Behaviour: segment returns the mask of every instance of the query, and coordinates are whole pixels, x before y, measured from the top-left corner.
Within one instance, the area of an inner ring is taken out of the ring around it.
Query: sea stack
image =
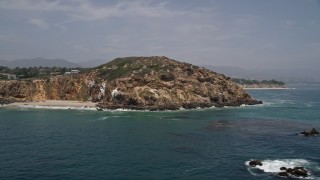
[[[229,106],[239,106],[243,104],[250,105],[261,104],[262,102],[254,99],[242,88],[224,75],[194,65],[173,60],[163,56],[154,56],[150,57],[134,57],[118,58],[88,71],[77,74],[51,77],[43,79],[0,81],[0,98],[12,98],[18,101],[60,100],[77,100],[98,102],[98,108],[115,109],[119,108],[145,110],[176,110],[182,108],[188,109],[209,107],[214,106],[218,107]]]

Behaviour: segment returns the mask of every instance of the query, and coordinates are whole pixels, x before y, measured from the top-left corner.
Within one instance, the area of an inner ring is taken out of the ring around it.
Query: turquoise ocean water
[[[30,109],[22,108],[16,109],[0,108],[0,179],[167,179],[283,179],[274,175],[280,166],[305,166],[310,173],[309,179],[320,179],[320,137],[309,137],[297,136],[296,133],[313,128],[320,130],[320,86],[299,86],[295,89],[283,90],[249,90],[250,94],[260,100],[265,101],[263,105],[229,108],[168,112],[96,111]],[[251,159],[261,159],[264,165],[259,168],[250,168],[245,164]]]

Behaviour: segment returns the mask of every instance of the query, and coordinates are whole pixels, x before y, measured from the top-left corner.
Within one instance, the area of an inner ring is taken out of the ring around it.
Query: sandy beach
[[[8,107],[26,107],[33,108],[31,107],[38,108],[54,108],[52,107],[61,108],[72,108],[70,109],[77,108],[95,108],[97,104],[89,101],[84,102],[78,101],[72,101],[54,100],[45,100],[47,101],[43,101],[25,102],[16,102],[11,104],[5,105]]]

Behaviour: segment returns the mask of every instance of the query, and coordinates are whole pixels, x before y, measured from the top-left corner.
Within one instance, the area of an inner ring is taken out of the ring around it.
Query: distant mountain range
[[[71,62],[65,59],[50,59],[39,57],[35,58],[17,59],[16,60],[8,61],[4,60],[0,60],[0,66],[3,66],[12,68],[21,67],[19,68],[37,67],[41,67],[39,66],[46,67],[59,67],[74,68],[78,67],[89,68],[95,67],[108,62],[107,60],[101,59],[94,59],[86,61],[79,62],[77,63]]]
[[[23,59],[19,59],[11,61],[1,60],[0,61],[0,66],[4,66],[12,68],[21,67],[19,68],[26,67],[24,68],[33,67],[41,67],[39,66],[46,67],[61,67],[72,68],[79,67],[81,66],[77,64],[66,60],[64,59],[49,59],[38,57],[37,58]]]

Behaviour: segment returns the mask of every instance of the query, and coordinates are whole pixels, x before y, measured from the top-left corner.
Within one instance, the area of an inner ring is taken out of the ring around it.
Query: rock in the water
[[[300,133],[301,135],[308,136],[315,136],[319,134],[319,132],[314,128],[312,128],[312,130],[308,132],[309,131],[304,131]]]
[[[316,134],[319,134],[319,132],[314,128],[309,132],[314,135]]]
[[[308,175],[306,170],[302,167],[294,167],[292,173],[291,174],[298,177],[307,177]]]
[[[287,168],[285,167],[281,167],[280,170],[283,171],[287,170]]]
[[[288,177],[290,175],[286,172],[279,172],[278,175],[284,177]]]
[[[263,165],[261,161],[259,160],[253,160],[249,162],[249,165],[253,167],[258,166],[256,165],[262,166]]]
[[[282,167],[279,169],[283,172],[279,172],[278,175],[281,176],[286,176],[301,177],[308,177],[308,173],[307,170],[306,170],[302,167],[298,167],[290,168]]]

